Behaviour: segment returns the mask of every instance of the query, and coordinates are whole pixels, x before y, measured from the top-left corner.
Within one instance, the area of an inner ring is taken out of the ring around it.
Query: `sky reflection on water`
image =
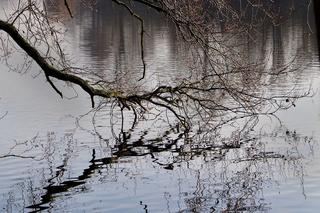
[[[119,138],[128,141],[127,147],[116,147],[110,127],[109,117],[110,108],[105,110],[99,122],[103,138],[92,134],[92,122],[90,114],[80,120],[75,119],[90,110],[90,101],[81,91],[78,98],[70,100],[61,100],[47,84],[42,76],[33,79],[29,73],[21,75],[13,72],[6,72],[5,66],[1,64],[2,74],[0,81],[0,112],[8,111],[8,115],[0,121],[2,150],[1,154],[5,154],[16,144],[13,153],[36,157],[35,159],[7,158],[0,158],[0,208],[5,212],[19,212],[43,209],[52,212],[205,212],[228,210],[251,212],[267,211],[276,212],[313,212],[320,206],[318,202],[320,194],[319,145],[319,95],[298,101],[295,108],[278,114],[284,125],[280,127],[278,122],[274,120],[263,121],[262,128],[258,129],[242,142],[240,149],[227,147],[202,146],[205,141],[195,138],[191,141],[174,127],[167,130],[161,123],[145,122],[132,132],[128,131]],[[108,1],[101,1],[91,9],[76,1],[70,1],[72,10],[79,14],[75,20],[71,20],[61,6],[49,7],[51,14],[61,17],[69,29],[65,34],[69,53],[80,63],[91,67],[109,77],[117,80],[119,86],[139,87],[129,80],[140,77],[141,71],[137,29],[138,25],[129,15]],[[270,92],[275,93],[280,90],[289,89],[293,85],[302,90],[312,87],[316,91],[320,82],[315,38],[305,23],[306,17],[299,15],[280,27],[267,26],[257,38],[257,42],[249,42],[243,50],[245,60],[259,60],[264,58],[269,67],[277,66],[287,63],[292,56],[299,55],[296,63],[306,67],[302,71],[279,79],[269,79],[273,82]],[[184,50],[188,48],[179,42],[169,21],[163,21],[159,15],[146,11],[143,15],[147,17],[146,61],[151,72],[144,84],[152,86],[184,74],[186,65]],[[17,86],[11,87],[12,82],[16,82]],[[0,1],[1,6],[7,1]]]

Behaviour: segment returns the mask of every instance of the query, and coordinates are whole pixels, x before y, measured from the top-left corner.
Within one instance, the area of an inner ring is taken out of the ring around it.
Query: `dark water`
[[[1,155],[21,155],[25,157],[0,157],[0,212],[26,212],[40,210],[48,212],[220,212],[224,210],[250,212],[318,212],[320,195],[320,148],[318,143],[320,138],[320,98],[317,92],[320,81],[316,43],[312,22],[304,12],[294,16],[279,27],[264,25],[255,42],[246,37],[238,41],[247,44],[240,47],[243,59],[249,61],[264,60],[267,68],[278,67],[291,61],[297,55],[292,67],[301,66],[302,70],[270,81],[271,85],[268,92],[276,94],[280,91],[294,87],[301,92],[310,87],[316,92],[314,96],[297,101],[296,107],[277,114],[283,123],[270,119],[262,120],[259,128],[252,133],[253,138],[238,149],[218,149],[210,146],[205,152],[201,148],[201,137],[188,142],[177,126],[168,127],[166,123],[153,119],[140,123],[133,131],[129,131],[124,135],[119,134],[119,115],[116,111],[111,118],[112,107],[106,106],[92,121],[93,113],[87,114],[90,109],[90,99],[76,87],[77,97],[72,89],[60,85],[69,99],[61,99],[48,85],[36,66],[24,75],[10,71],[1,63],[0,94],[0,115],[8,113],[0,122]],[[66,50],[73,60],[116,82],[114,87],[129,90],[156,86],[162,82],[173,81],[188,73],[187,68],[191,66],[187,53],[189,47],[180,42],[171,23],[160,16],[144,8],[137,8],[145,19],[147,34],[145,44],[147,75],[143,83],[131,79],[140,79],[142,68],[139,41],[139,24],[125,11],[107,1],[100,1],[92,7],[81,1],[69,1],[76,18],[70,18],[61,1],[46,1],[50,16],[60,18],[67,28],[64,38]],[[115,135],[119,140],[127,141],[127,147],[116,147]],[[11,7],[11,1],[0,1],[0,7]],[[94,132],[93,122],[98,129],[99,135]],[[128,115],[127,121],[133,118]]]

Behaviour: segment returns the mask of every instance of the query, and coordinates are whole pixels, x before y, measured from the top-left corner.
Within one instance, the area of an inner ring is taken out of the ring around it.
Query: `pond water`
[[[34,211],[53,212],[222,212],[226,210],[233,212],[316,212],[320,205],[320,145],[320,98],[318,90],[320,83],[320,68],[312,18],[303,12],[294,15],[281,26],[265,26],[255,41],[248,42],[242,52],[248,60],[265,59],[268,67],[275,67],[287,63],[296,55],[295,64],[301,66],[300,71],[274,80],[268,90],[271,94],[294,87],[301,92],[312,88],[314,95],[297,101],[294,108],[277,113],[281,124],[275,119],[267,118],[252,132],[250,141],[237,149],[197,151],[197,147],[184,147],[186,151],[176,145],[185,139],[176,126],[171,127],[157,120],[145,121],[121,138],[130,144],[124,149],[115,147],[115,136],[119,136],[119,125],[116,121],[119,115],[108,106],[92,121],[94,112],[90,112],[90,99],[78,88],[71,89],[57,82],[67,98],[61,99],[48,84],[35,65],[26,74],[9,71],[4,62],[0,64],[0,116],[5,115],[0,121],[1,134],[0,165],[0,212],[30,212]],[[158,14],[144,8],[137,8],[145,19],[147,36],[145,42],[145,58],[148,71],[144,81],[131,80],[140,78],[142,68],[139,41],[139,24],[124,10],[108,1],[99,1],[93,6],[86,5],[84,1],[70,1],[71,10],[76,14],[72,20],[63,5],[63,1],[47,1],[47,5],[49,15],[59,17],[67,29],[64,39],[67,51],[77,63],[88,67],[116,82],[116,87],[124,89],[128,88],[151,87],[186,74],[185,68],[189,63],[184,50],[188,48],[177,38],[173,25]],[[11,1],[0,0],[0,8],[10,7]],[[94,133],[94,122],[99,130],[99,134]],[[194,143],[201,143],[201,139],[194,138]]]

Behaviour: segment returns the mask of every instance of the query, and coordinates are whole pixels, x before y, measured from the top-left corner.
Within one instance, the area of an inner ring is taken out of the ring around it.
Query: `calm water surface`
[[[318,90],[320,83],[320,72],[315,37],[307,23],[307,16],[299,13],[279,27],[265,26],[255,42],[251,41],[241,50],[247,60],[264,59],[269,69],[289,62],[294,56],[298,56],[294,64],[302,66],[302,70],[279,79],[270,79],[271,84],[270,92],[276,94],[280,91],[295,86],[298,91],[305,91],[311,86],[316,95],[297,101],[295,108],[277,114],[283,123],[268,118],[251,134],[256,138],[239,149],[217,152],[213,151],[194,154],[186,151],[182,156],[176,146],[169,146],[173,141],[178,143],[184,139],[174,127],[164,132],[166,126],[160,122],[144,122],[127,135],[128,144],[137,144],[141,141],[148,146],[138,146],[114,158],[111,153],[118,151],[114,147],[114,134],[118,135],[119,123],[111,123],[110,116],[111,108],[106,107],[98,117],[97,125],[101,135],[93,134],[92,114],[84,115],[90,111],[90,99],[76,87],[77,98],[73,90],[58,83],[68,98],[62,99],[50,88],[36,66],[24,74],[9,71],[4,64],[0,64],[0,115],[8,113],[0,122],[0,155],[13,154],[25,156],[27,158],[8,157],[0,159],[0,212],[28,212],[33,211],[54,212],[205,212],[222,211],[233,205],[243,206],[242,212],[316,212],[320,206],[320,149],[319,145],[320,133],[320,98]],[[140,12],[145,17],[147,34],[145,42],[146,59],[148,71],[145,81],[136,83],[131,79],[140,79],[142,66],[139,54],[139,25],[123,10],[107,1],[100,1],[91,9],[79,1],[70,1],[72,9],[76,15],[74,19],[70,19],[63,5],[63,1],[58,1],[52,6],[53,1],[46,1],[50,15],[59,17],[67,27],[64,40],[68,52],[73,60],[117,82],[116,87],[123,89],[130,88],[151,87],[186,74],[188,65],[185,52],[188,47],[179,42],[172,25],[158,15],[142,8]],[[10,7],[10,1],[0,0],[0,8]],[[166,143],[170,149],[160,151],[157,143]],[[250,160],[249,152],[259,160]],[[275,154],[290,156],[287,160]]]

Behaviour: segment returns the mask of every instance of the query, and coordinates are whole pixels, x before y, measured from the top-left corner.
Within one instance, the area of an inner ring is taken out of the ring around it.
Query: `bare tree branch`
[[[200,119],[204,126],[213,129],[217,127],[236,120],[259,115],[273,114],[280,109],[285,109],[295,105],[294,100],[309,95],[311,91],[296,95],[293,90],[277,95],[266,95],[263,91],[268,85],[267,79],[271,76],[275,78],[281,75],[298,70],[289,64],[272,70],[265,70],[263,62],[255,63],[243,62],[243,58],[234,48],[236,44],[226,42],[221,32],[216,31],[214,11],[225,19],[230,19],[231,27],[227,29],[233,35],[246,33],[255,25],[245,24],[240,21],[244,15],[241,11],[234,9],[231,4],[225,1],[211,0],[207,1],[203,0],[194,2],[166,0],[161,1],[141,0],[134,0],[163,14],[173,22],[183,41],[188,43],[192,57],[189,58],[195,77],[183,77],[173,85],[165,84],[156,86],[152,89],[142,90],[138,92],[128,92],[111,87],[108,78],[95,73],[90,76],[90,71],[77,69],[67,60],[59,39],[59,33],[46,11],[46,4],[43,10],[32,1],[20,5],[18,10],[6,21],[0,19],[0,31],[4,31],[26,54],[36,62],[43,71],[48,82],[58,95],[63,97],[62,93],[55,85],[51,79],[55,79],[74,84],[79,86],[91,97],[91,105],[95,108],[95,97],[99,97],[105,101],[115,100],[121,111],[128,110],[134,114],[135,120],[133,126],[141,115],[150,111],[153,107],[161,109],[172,113],[185,128],[189,129],[193,119]],[[140,24],[140,38],[141,58],[143,66],[143,75],[139,81],[145,77],[146,67],[144,56],[144,19],[136,13],[134,6],[119,0],[111,0],[128,11]],[[65,5],[72,16],[68,1],[64,1]],[[248,1],[249,6],[255,7],[252,2]],[[45,49],[44,53],[39,49]]]

